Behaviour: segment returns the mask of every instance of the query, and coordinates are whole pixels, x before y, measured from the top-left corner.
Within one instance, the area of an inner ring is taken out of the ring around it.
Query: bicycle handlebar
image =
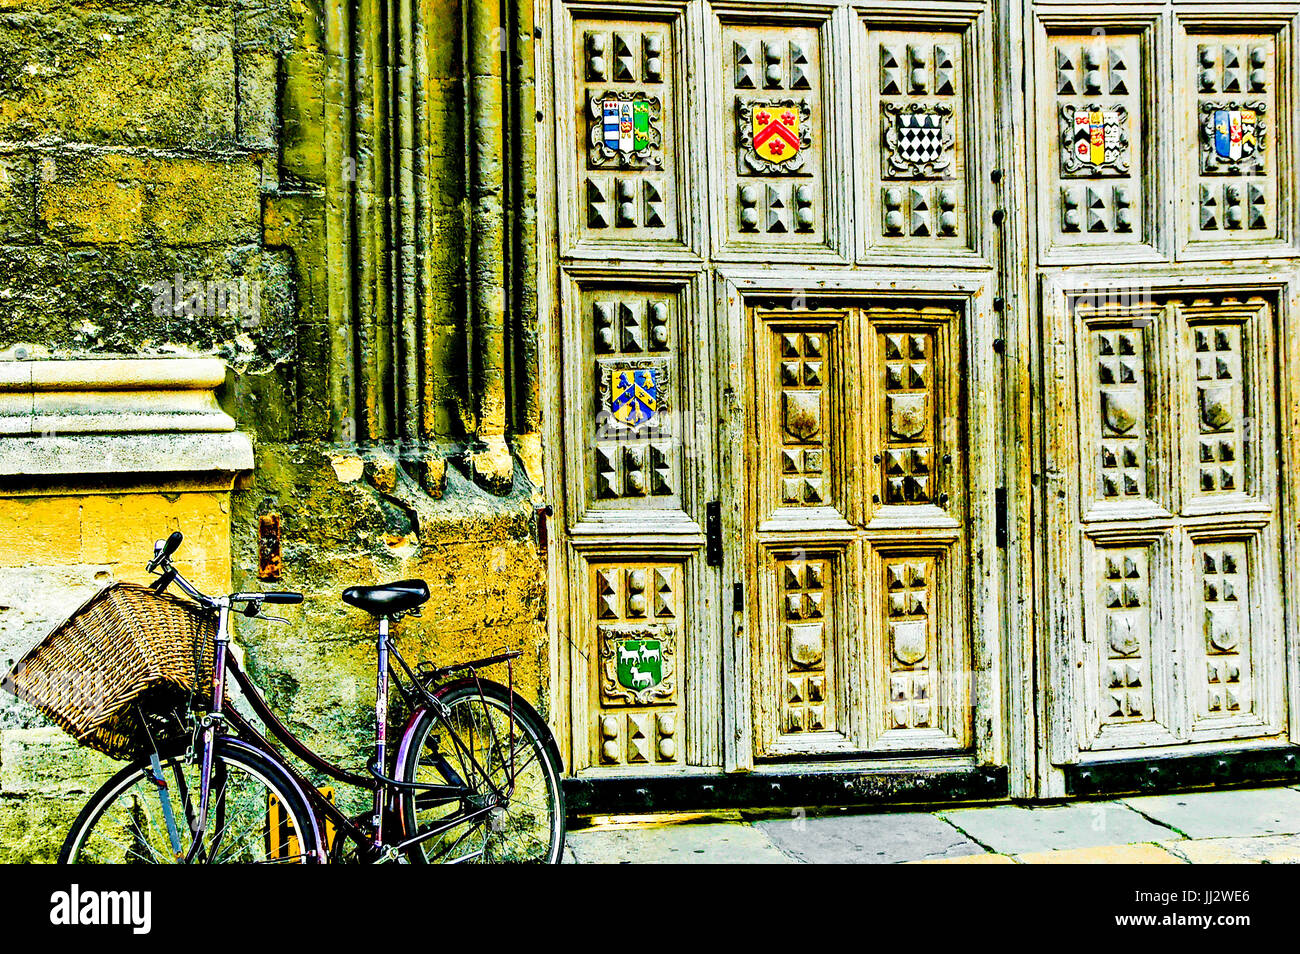
[[[181,531],[175,531],[165,540],[155,542],[154,557],[147,565],[148,572],[157,572],[162,568],[159,579],[154,582],[153,588],[156,593],[164,592],[173,582],[192,598],[207,606],[217,605],[214,599],[203,594],[192,584],[184,578],[170,561],[170,557],[176,552],[183,540]],[[242,603],[250,604],[248,615],[255,615],[262,604],[298,604],[303,602],[303,593],[288,591],[259,591],[229,594],[229,604]]]
[[[166,563],[171,556],[176,552],[183,540],[183,535],[179,530],[172,532],[165,541],[161,540],[155,543],[154,556],[148,565],[148,569],[151,573],[159,566]]]
[[[297,604],[303,602],[304,597],[302,593],[286,591],[253,591],[230,594],[231,603],[246,602],[255,602],[273,604]]]

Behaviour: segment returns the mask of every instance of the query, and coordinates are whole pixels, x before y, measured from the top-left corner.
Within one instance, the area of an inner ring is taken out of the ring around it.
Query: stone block
[[[82,7],[51,3],[16,11],[0,21],[0,85],[7,91],[0,103],[0,141],[60,140],[109,145],[229,147],[235,144],[236,77],[231,42],[233,27],[227,9],[186,4]]]
[[[113,154],[42,160],[38,185],[38,213],[43,230],[53,237],[72,243],[100,244],[157,242],[168,246],[257,241],[260,228],[260,166],[249,160],[162,159],[129,155]]]
[[[29,157],[21,155],[0,155],[0,243],[29,243],[36,241],[34,201],[34,163]]]

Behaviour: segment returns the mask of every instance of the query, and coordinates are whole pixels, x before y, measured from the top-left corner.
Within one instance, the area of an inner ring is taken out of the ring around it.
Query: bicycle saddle
[[[426,583],[418,579],[411,579],[378,586],[351,586],[342,593],[343,601],[378,616],[384,616],[402,612],[407,612],[419,606],[429,599],[430,592]]]

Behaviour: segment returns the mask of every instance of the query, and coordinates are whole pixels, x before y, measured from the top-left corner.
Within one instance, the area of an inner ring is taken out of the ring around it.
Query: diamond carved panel
[[[1186,54],[1194,59],[1192,89],[1196,158],[1188,181],[1192,242],[1256,242],[1276,240],[1279,235],[1276,136],[1282,118],[1277,112],[1276,36],[1267,34],[1191,35],[1186,45]]]
[[[1150,635],[1151,627],[1149,550],[1145,548],[1103,548],[1097,554],[1099,611],[1102,629],[1100,647],[1102,654],[1101,719],[1102,725],[1150,721],[1153,717],[1152,707]]]
[[[780,398],[778,465],[781,506],[828,506],[830,451],[828,432],[830,412],[827,389],[828,376],[832,371],[829,361],[827,333],[819,328],[776,331],[775,376]]]
[[[883,333],[884,428],[883,501],[887,504],[930,503],[933,499],[935,435],[934,384],[934,335],[925,331]]]
[[[833,686],[837,648],[833,643],[835,633],[831,617],[831,562],[819,559],[781,561],[778,566],[781,581],[780,598],[784,651],[782,655],[782,720],[784,733],[789,734],[834,730],[836,721]]]
[[[1141,34],[1099,30],[1094,33],[1050,34],[1046,59],[1039,65],[1045,82],[1052,82],[1055,95],[1050,99],[1056,138],[1048,141],[1041,178],[1044,183],[1054,183],[1045,199],[1054,213],[1051,225],[1054,246],[1145,244],[1143,179],[1145,172],[1142,159],[1145,131],[1143,105],[1145,77]]]
[[[934,560],[928,557],[885,560],[884,564],[886,599],[886,644],[889,687],[886,724],[890,730],[932,728],[935,723],[936,693],[938,686],[933,674],[937,664],[936,658],[933,607]]]
[[[1095,352],[1096,396],[1099,431],[1097,454],[1098,483],[1097,494],[1105,502],[1147,497],[1147,388],[1144,338],[1141,328],[1101,328],[1092,333]]]
[[[593,626],[588,657],[593,662],[591,720],[592,764],[609,766],[670,766],[680,763],[683,725],[680,653],[685,620],[683,609],[683,572],[680,563],[637,563],[597,564],[590,567]]]
[[[661,22],[580,20],[574,22],[578,172],[574,195],[578,233],[581,240],[659,243],[681,239],[676,205],[677,145],[673,138],[677,127],[674,87],[677,60],[671,23]]]
[[[897,526],[915,525],[916,520],[936,520],[953,527],[963,523],[962,497],[953,495],[961,487],[963,415],[958,404],[963,358],[958,341],[962,325],[953,311],[939,307],[909,308],[880,306],[864,310],[865,362],[871,373],[864,375],[863,398],[866,404],[868,470],[864,472],[867,510],[872,524],[882,520]]]
[[[1205,660],[1204,704],[1199,709],[1200,717],[1213,719],[1227,718],[1250,713],[1253,707],[1251,699],[1252,621],[1249,600],[1247,548],[1243,542],[1205,542],[1196,546],[1195,551],[1199,581],[1200,641]]]
[[[679,296],[674,290],[634,290],[615,287],[596,287],[583,290],[578,301],[594,361],[584,386],[590,410],[581,429],[572,438],[583,442],[588,467],[587,506],[596,509],[681,509],[683,390],[679,376]],[[576,415],[569,428],[584,420]]]
[[[724,120],[735,132],[726,137],[725,241],[729,246],[804,247],[828,243],[826,199],[824,180],[826,122],[822,100],[822,41],[818,26],[795,23],[769,27],[724,23],[721,29]]]
[[[1196,379],[1197,477],[1196,494],[1244,492],[1242,467],[1244,454],[1243,432],[1246,425],[1242,384],[1242,326],[1234,323],[1197,325],[1193,329]]]
[[[905,543],[896,538],[872,544],[867,551],[869,601],[865,603],[867,627],[873,632],[868,670],[870,674],[868,722],[872,736],[871,749],[878,751],[953,751],[968,744],[971,714],[966,703],[970,689],[969,642],[965,627],[964,582],[960,579],[964,548],[961,544]]]
[[[870,172],[876,199],[870,206],[877,220],[872,228],[877,243],[892,248],[943,248],[962,250],[969,248],[966,170],[966,67],[961,30],[905,31],[882,29],[867,24],[868,75],[875,103],[874,129],[868,130],[869,144],[878,146],[878,155]]]

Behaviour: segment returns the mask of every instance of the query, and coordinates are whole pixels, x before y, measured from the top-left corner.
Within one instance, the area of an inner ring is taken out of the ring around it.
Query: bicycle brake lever
[[[289,620],[287,618],[269,615],[260,615],[258,618],[269,621],[284,623],[288,624]]]

